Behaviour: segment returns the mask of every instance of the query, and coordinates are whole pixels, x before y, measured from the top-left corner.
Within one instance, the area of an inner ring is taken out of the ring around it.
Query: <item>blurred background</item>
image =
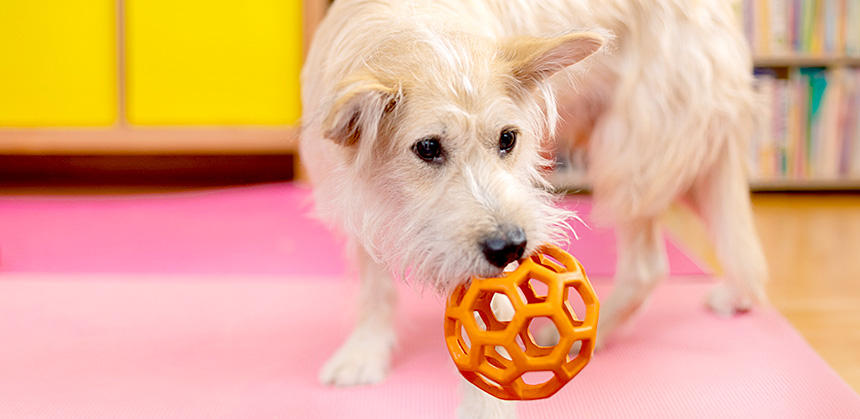
[[[215,186],[288,181],[301,177],[300,165],[295,156],[300,117],[299,74],[307,44],[328,3],[324,0],[0,0],[0,193],[7,208],[23,199],[101,197],[203,190]],[[738,18],[753,51],[757,89],[761,92],[763,120],[748,151],[756,217],[772,271],[769,292],[774,304],[856,391],[860,385],[860,253],[860,0],[737,0]],[[669,231],[710,270],[719,273],[701,225],[683,208],[675,208],[665,219]],[[0,229],[0,271],[17,269],[15,256],[40,257],[40,244],[31,237],[22,248],[4,239],[28,237],[26,228],[16,237],[6,222]],[[571,191],[588,193],[581,174],[588,164],[581,150],[572,150],[561,157],[556,180]],[[39,237],[51,241],[55,232],[41,232]]]
[[[305,44],[326,3],[320,0],[182,1],[51,0],[44,2],[4,0],[0,5],[0,174],[6,182],[62,182],[95,181],[121,183],[247,181],[289,179],[294,172],[293,161],[300,115],[299,76]]]

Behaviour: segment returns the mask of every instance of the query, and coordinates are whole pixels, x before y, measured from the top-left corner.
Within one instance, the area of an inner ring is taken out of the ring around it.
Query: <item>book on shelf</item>
[[[856,0],[847,0],[845,14],[843,20],[844,43],[846,54],[850,56],[860,56],[860,1]]]
[[[860,56],[860,0],[744,0],[736,9],[739,13],[743,28],[753,52],[760,56],[776,56],[792,54],[801,54],[815,56]]]
[[[803,180],[808,179],[833,180],[860,177],[860,118],[858,110],[860,103],[860,69],[844,68],[827,69],[821,68],[800,68],[792,71],[788,78],[779,78],[773,70],[757,69],[756,88],[763,107],[750,146],[749,163],[753,178],[758,180],[791,179]]]

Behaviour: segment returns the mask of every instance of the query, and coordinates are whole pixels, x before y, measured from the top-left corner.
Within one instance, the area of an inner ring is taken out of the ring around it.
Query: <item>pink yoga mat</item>
[[[398,323],[400,342],[391,376],[379,386],[339,389],[318,385],[316,372],[349,332],[355,284],[307,278],[285,281],[251,277],[240,280],[201,281],[197,278],[124,277],[83,275],[77,278],[6,274],[0,284],[0,417],[6,418],[429,418],[453,417],[460,383],[441,339],[441,299],[431,294],[420,295],[409,289],[402,289]],[[601,352],[572,383],[548,400],[518,404],[522,418],[590,417],[617,418],[698,418],[702,417],[785,418],[860,418],[860,399],[814,352],[778,314],[768,309],[731,319],[715,318],[700,304],[708,283],[671,281],[659,287],[650,306],[612,346]],[[606,287],[598,284],[598,293],[605,295]]]
[[[120,273],[309,275],[320,278],[343,278],[346,273],[342,244],[321,224],[308,216],[311,206],[309,189],[286,183],[179,193],[120,196],[0,196],[0,272],[85,273]],[[605,230],[591,230],[574,221],[581,239],[572,241],[572,250],[592,276],[610,276],[614,271],[615,246],[612,232]],[[700,275],[703,271],[670,241],[667,245],[673,275]],[[587,198],[573,197],[564,203],[578,211],[583,219],[589,220],[590,203]]]

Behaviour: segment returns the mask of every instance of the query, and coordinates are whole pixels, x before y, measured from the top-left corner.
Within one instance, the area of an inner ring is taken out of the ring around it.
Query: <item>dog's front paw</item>
[[[390,367],[391,349],[391,342],[378,338],[364,339],[354,334],[325,364],[319,374],[319,381],[325,385],[346,386],[352,386],[379,383],[386,377]]]
[[[737,288],[726,282],[721,282],[714,286],[709,292],[706,299],[707,306],[715,313],[720,316],[727,317],[740,313],[748,312],[758,302],[764,300],[763,291],[760,292],[760,295],[752,296],[748,293],[740,292]]]
[[[516,406],[513,402],[500,400],[486,393],[469,383],[464,381],[462,389],[462,399],[456,411],[456,417],[459,419],[517,419],[517,414]]]

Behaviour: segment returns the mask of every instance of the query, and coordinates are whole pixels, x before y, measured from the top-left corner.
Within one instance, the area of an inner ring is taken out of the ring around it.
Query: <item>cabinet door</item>
[[[299,76],[302,57],[302,29],[301,0],[127,0],[126,7],[127,102],[128,115],[130,123],[140,125],[279,125],[296,123],[300,115]]]
[[[115,0],[50,0],[20,1],[3,1],[0,5],[0,126],[101,126],[113,124],[117,117],[116,11]]]

